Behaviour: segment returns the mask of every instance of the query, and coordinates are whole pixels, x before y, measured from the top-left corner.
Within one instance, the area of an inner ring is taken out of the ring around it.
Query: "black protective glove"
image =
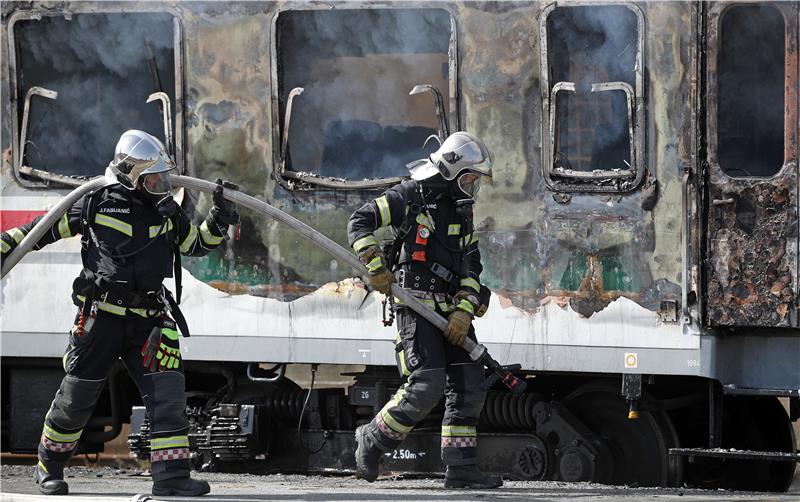
[[[216,222],[223,225],[232,225],[239,222],[239,215],[234,202],[223,197],[223,188],[234,190],[238,190],[239,186],[221,179],[216,179],[217,186],[213,194],[213,206],[210,212]]]

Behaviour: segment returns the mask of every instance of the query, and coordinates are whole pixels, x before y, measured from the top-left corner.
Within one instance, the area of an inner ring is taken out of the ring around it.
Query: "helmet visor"
[[[448,154],[452,160],[448,159],[446,154],[444,159],[453,164],[464,163],[464,166],[481,174],[486,175],[491,175],[491,161],[489,153],[481,145],[474,141],[469,141],[453,151],[452,153]]]
[[[155,195],[164,195],[170,193],[171,189],[171,185],[168,171],[163,171],[161,172],[144,174],[141,176],[142,186],[148,193]]]
[[[472,172],[462,174],[457,181],[459,189],[470,198],[474,198],[477,193],[479,189],[480,175]]]

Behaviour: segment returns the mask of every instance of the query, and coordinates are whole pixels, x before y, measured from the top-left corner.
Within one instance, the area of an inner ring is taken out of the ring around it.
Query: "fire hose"
[[[240,191],[224,188],[222,196],[238,205],[268,216],[287,226],[362,274],[366,272],[365,267],[352,252],[301,221],[265,202],[248,195]],[[91,180],[73,190],[44,215],[42,219],[3,262],[0,278],[3,278],[76,201],[88,193],[115,182],[113,178],[99,177]],[[466,337],[461,347],[469,354],[471,360],[484,366],[492,373],[491,382],[500,380],[514,393],[523,393],[526,386],[524,381],[513,375],[511,371],[519,368],[519,365],[503,366],[491,357],[485,346]],[[448,321],[396,283],[391,286],[392,294],[443,332]],[[172,186],[212,193],[217,187],[217,183],[180,175],[170,175]]]

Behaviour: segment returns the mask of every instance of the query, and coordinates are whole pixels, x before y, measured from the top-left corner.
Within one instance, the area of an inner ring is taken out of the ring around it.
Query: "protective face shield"
[[[462,193],[469,198],[474,198],[479,189],[480,175],[473,172],[466,172],[457,177],[457,186],[461,193]]]
[[[163,172],[143,174],[140,177],[141,187],[151,201],[152,200],[157,209],[162,216],[169,217],[176,213],[177,205],[172,197],[171,190],[171,185],[168,170]]]

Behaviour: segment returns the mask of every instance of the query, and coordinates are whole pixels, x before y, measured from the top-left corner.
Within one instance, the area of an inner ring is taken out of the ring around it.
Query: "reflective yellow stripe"
[[[118,306],[104,302],[97,302],[96,304],[98,309],[104,311],[118,315],[125,315],[127,308]]]
[[[149,238],[153,238],[159,235],[167,233],[173,229],[172,221],[168,219],[165,225],[157,225],[149,227]]]
[[[403,376],[409,376],[410,372],[407,366],[406,362],[405,353],[405,349],[403,349],[399,351],[398,357],[401,369]],[[399,342],[399,336],[398,334],[398,344]]]
[[[183,447],[188,448],[189,446],[188,436],[184,435],[180,436],[176,436],[161,438],[151,438],[151,450],[154,450],[170,448],[181,448]]]
[[[132,238],[132,226],[125,222],[107,215],[98,213],[95,217],[95,223],[114,229]]]
[[[450,426],[442,425],[441,436],[448,437],[477,437],[476,427],[472,426]]]
[[[59,234],[61,238],[67,238],[72,236],[71,231],[69,225],[67,212],[60,219],[58,224],[58,228]]]
[[[460,279],[460,285],[465,287],[469,287],[477,292],[479,292],[481,288],[480,283],[476,280],[472,278],[468,277]]]
[[[403,384],[396,392],[393,397],[386,409],[391,407],[398,406],[401,400],[406,396],[407,392],[407,384]]]
[[[432,228],[430,221],[426,215],[422,213],[421,213],[417,215],[416,220],[417,223],[425,226],[429,228]]]
[[[10,245],[4,241],[0,240],[0,251],[2,251],[4,253],[9,252],[11,249]]]
[[[401,424],[394,419],[389,412],[384,409],[380,412],[381,416],[384,421],[390,428],[396,432],[401,433],[407,433],[411,431],[414,426],[406,426]]]
[[[448,227],[448,235],[458,235],[460,234],[461,226],[460,224],[449,224]]]
[[[377,242],[375,238],[371,233],[355,241],[352,247],[357,252],[355,253],[360,253],[364,249],[370,246],[377,245]]]
[[[49,474],[49,470],[46,467],[41,460],[39,460],[38,465],[45,473]]]
[[[215,246],[221,243],[224,237],[212,234],[208,226],[207,221],[204,221],[201,225],[199,230],[203,241],[208,245]]]
[[[188,252],[194,244],[197,238],[197,234],[198,234],[196,226],[192,224],[190,227],[189,233],[179,248],[182,253]]]
[[[453,308],[450,304],[446,303],[438,303],[439,308],[444,312],[449,312],[453,311]]]
[[[377,256],[371,260],[367,265],[367,268],[370,273],[375,271],[382,267],[382,262],[380,256]]]
[[[83,429],[75,433],[66,434],[57,432],[46,424],[44,424],[44,435],[49,439],[57,442],[66,443],[70,443],[78,440],[81,436]]]
[[[25,235],[19,228],[13,228],[9,230],[8,229],[8,234],[12,237],[17,244],[18,244],[24,239]]]
[[[456,307],[467,312],[474,315],[474,307],[471,302],[465,299],[462,299]]]
[[[473,244],[478,242],[478,237],[476,233],[471,233],[467,235],[462,239],[462,248],[466,248]]]
[[[380,227],[387,226],[391,223],[391,215],[387,197],[383,195],[375,199],[375,200],[380,212],[381,222]]]

